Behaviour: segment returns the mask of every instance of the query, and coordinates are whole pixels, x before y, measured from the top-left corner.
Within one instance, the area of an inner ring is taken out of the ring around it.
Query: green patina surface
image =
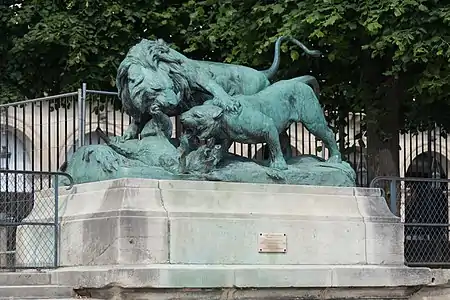
[[[152,41],[144,40],[132,47],[118,69],[117,82],[120,98],[126,111],[134,120],[122,137],[105,138],[106,145],[92,145],[81,147],[68,162],[65,171],[71,175],[76,183],[81,183],[127,177],[162,179],[208,180],[253,183],[276,183],[339,186],[355,186],[355,173],[349,164],[342,161],[334,135],[327,125],[318,99],[319,87],[316,79],[311,76],[303,76],[270,84],[270,79],[278,69],[280,43],[286,39],[301,47],[306,53],[316,56],[321,53],[308,49],[295,39],[283,37],[276,42],[274,62],[269,70],[259,71],[246,66],[192,60],[172,49],[162,41]],[[330,153],[330,157],[327,161],[315,156],[288,157],[281,150],[291,145],[283,145],[281,141],[287,141],[286,130],[295,122],[302,122],[309,131],[324,142]],[[267,143],[270,158],[266,161],[257,161],[228,153],[228,148],[233,142],[252,143]],[[169,116],[181,116],[185,131],[180,140],[171,139],[172,125]]]

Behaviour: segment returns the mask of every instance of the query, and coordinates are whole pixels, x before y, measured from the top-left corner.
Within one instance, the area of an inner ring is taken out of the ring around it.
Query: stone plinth
[[[61,190],[60,203],[60,265],[64,267],[53,272],[54,283],[74,286],[78,288],[102,288],[113,284],[123,288],[225,288],[229,287],[250,288],[338,288],[359,287],[363,288],[412,287],[430,284],[435,281],[430,268],[405,268],[403,258],[403,227],[399,219],[391,214],[379,189],[373,189],[204,182],[131,179],[122,179],[75,186],[71,191]],[[260,234],[278,234],[284,237],[286,252],[263,253]],[[33,246],[25,238],[28,228],[19,228],[17,249]],[[33,212],[27,219],[43,219]]]

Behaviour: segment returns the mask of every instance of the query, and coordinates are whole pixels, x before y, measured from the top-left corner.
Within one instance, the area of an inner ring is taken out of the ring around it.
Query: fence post
[[[7,221],[7,215],[4,213],[0,213],[0,222],[3,223],[0,227],[0,268],[4,268],[8,266],[8,249],[7,245],[8,237],[8,227],[4,226]]]
[[[390,186],[390,208],[391,212],[395,215],[397,215],[397,185],[396,187],[397,182],[396,179],[391,179]]]
[[[78,89],[78,108],[79,128],[78,147],[80,147],[84,145],[85,130],[85,114],[86,114],[85,110],[86,90],[86,83],[82,83],[82,89]]]
[[[324,142],[322,140],[321,143],[322,150],[321,154],[322,152],[322,157],[323,159],[327,159],[326,154],[327,149]],[[296,143],[297,145],[297,140]]]
[[[55,175],[54,194],[55,192],[54,199],[55,197],[54,222],[55,222],[54,227],[54,267],[58,267],[59,261],[59,179],[58,175]]]

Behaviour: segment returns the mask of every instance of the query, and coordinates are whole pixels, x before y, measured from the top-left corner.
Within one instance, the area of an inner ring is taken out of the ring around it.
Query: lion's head
[[[190,93],[189,82],[184,74],[183,63],[183,55],[172,49],[162,40],[151,41],[144,39],[131,48],[124,59],[119,66],[116,80],[119,96],[127,113],[131,114],[134,117],[150,112],[150,105],[156,104],[162,111],[169,111],[180,105],[180,101],[189,97]]]
[[[222,123],[223,109],[217,106],[208,104],[203,104],[205,105],[196,106],[185,112],[181,115],[180,120],[184,127],[186,132],[190,135],[196,136],[202,140],[206,140],[216,136],[219,132],[220,127]]]

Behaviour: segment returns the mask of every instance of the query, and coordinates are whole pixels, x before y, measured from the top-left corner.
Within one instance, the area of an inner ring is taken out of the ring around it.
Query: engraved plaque
[[[258,249],[259,253],[286,253],[287,249],[287,238],[286,234],[282,233],[260,233],[258,237]]]

